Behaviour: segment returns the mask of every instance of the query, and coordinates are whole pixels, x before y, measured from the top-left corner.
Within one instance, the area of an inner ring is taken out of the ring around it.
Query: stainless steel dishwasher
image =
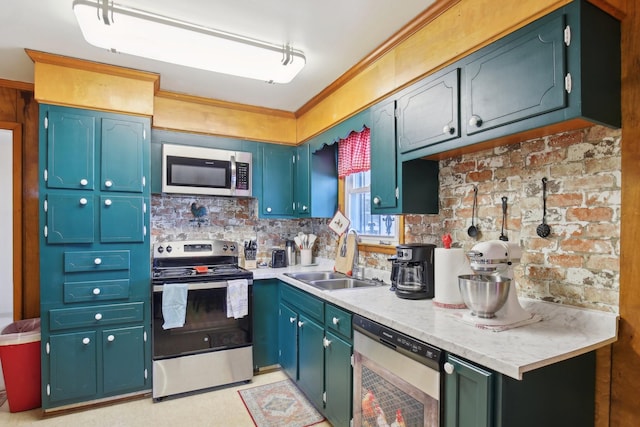
[[[353,316],[354,341],[354,426],[366,426],[387,425],[436,427],[440,425],[440,397],[442,389],[441,375],[442,367],[442,351],[437,348],[358,315]]]

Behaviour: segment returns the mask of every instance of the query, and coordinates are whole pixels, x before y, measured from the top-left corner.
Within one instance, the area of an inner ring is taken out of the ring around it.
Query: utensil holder
[[[312,249],[300,249],[300,260],[301,265],[311,265],[312,263]]]

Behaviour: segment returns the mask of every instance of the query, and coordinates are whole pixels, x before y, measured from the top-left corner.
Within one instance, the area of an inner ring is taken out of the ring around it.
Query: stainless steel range
[[[156,243],[153,249],[152,294],[153,366],[153,398],[157,401],[167,397],[249,380],[253,377],[252,344],[252,295],[253,273],[238,266],[238,250],[236,242],[214,240],[210,241],[180,241]]]

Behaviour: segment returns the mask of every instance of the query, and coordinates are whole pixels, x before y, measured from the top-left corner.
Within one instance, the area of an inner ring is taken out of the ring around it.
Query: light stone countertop
[[[431,300],[409,300],[396,297],[387,284],[377,287],[324,291],[289,277],[283,273],[298,271],[333,271],[333,261],[320,261],[317,266],[303,267],[299,266],[277,269],[270,268],[253,270],[255,280],[276,278],[319,297],[329,302],[449,352],[516,379],[522,379],[525,372],[577,356],[617,341],[618,318],[616,314],[529,299],[519,298],[523,308],[542,317],[543,321],[499,332],[482,329],[463,323],[452,314],[465,311],[447,309],[434,306]]]

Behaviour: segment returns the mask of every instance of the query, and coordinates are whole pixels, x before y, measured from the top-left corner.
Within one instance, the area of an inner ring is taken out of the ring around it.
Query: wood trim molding
[[[23,278],[22,274],[23,264],[23,235],[22,218],[23,204],[22,193],[23,189],[22,180],[23,173],[22,162],[22,125],[19,123],[0,121],[0,129],[12,131],[12,158],[13,195],[12,199],[13,245],[13,316],[14,320],[23,318],[22,304],[23,298]]]
[[[224,101],[173,92],[160,90],[156,92],[155,97],[169,99],[214,107],[240,111],[267,115],[288,118],[295,119],[295,114],[292,112],[255,106]]]
[[[0,87],[9,88],[24,91],[34,92],[34,84],[32,83],[23,82],[1,79],[0,77]]]
[[[461,0],[436,0],[433,4],[407,24],[374,50],[323,90],[315,96],[294,113],[298,117],[309,111],[326,98],[335,92],[347,82],[351,80],[376,61],[386,54],[421,28],[431,22],[447,10],[459,2]]]
[[[25,50],[28,56],[36,63],[41,63],[76,69],[131,79],[149,82],[153,82],[154,88],[154,93],[159,92],[160,82],[160,74],[116,66],[69,57],[26,49]]]

